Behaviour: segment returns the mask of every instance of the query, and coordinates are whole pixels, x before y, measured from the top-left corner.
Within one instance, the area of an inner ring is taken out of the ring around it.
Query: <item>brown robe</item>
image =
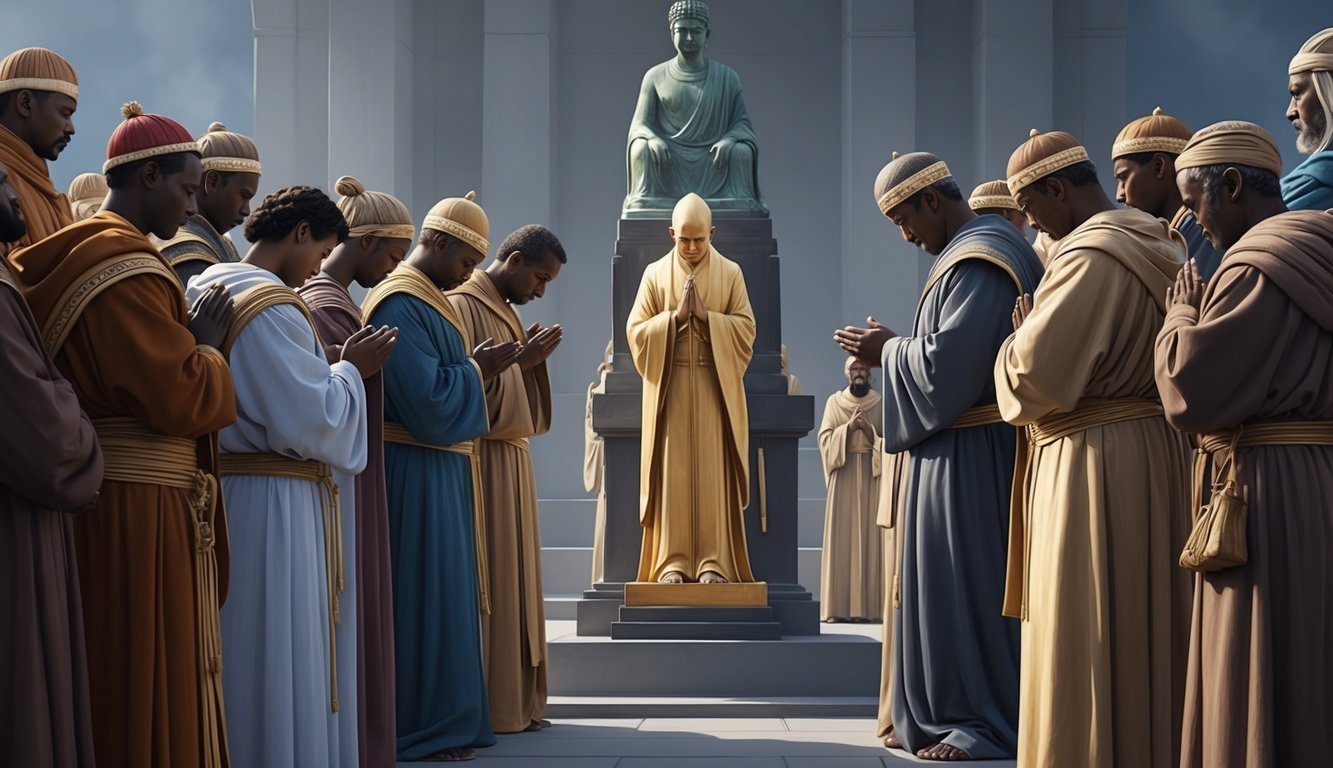
[[[1165,768],[1178,763],[1180,716],[1188,631],[1189,578],[1176,562],[1188,532],[1189,448],[1183,437],[1158,416],[1094,426],[1032,449],[1026,477],[1016,478],[1015,487],[1026,481],[1028,518],[1011,523],[1027,534],[1026,548],[1010,551],[1010,581],[1026,585],[1020,675],[1018,766]],[[1027,320],[1001,346],[994,369],[998,405],[1005,420],[1020,427],[1078,409],[1082,399],[1156,399],[1152,348],[1163,319],[1165,294],[1184,261],[1184,244],[1165,222],[1135,209],[1099,212],[1056,243]]]
[[[102,480],[103,460],[94,430],[69,383],[63,379],[46,354],[36,323],[5,266],[0,262],[0,383],[5,395],[0,400],[0,522],[0,706],[0,756],[11,765],[68,767],[93,764],[93,745],[81,603],[71,518],[59,510],[82,510],[94,501]]]
[[[882,395],[872,390],[859,399],[844,388],[827,399],[818,438],[827,488],[821,567],[820,619],[841,618],[880,619],[883,614],[883,534],[877,525],[883,445],[878,432],[883,422],[881,407]],[[849,426],[858,414],[863,416],[874,433],[873,440]]]
[[[549,431],[551,419],[551,397],[547,366],[544,362],[524,372],[516,364],[483,384],[491,429],[480,441],[480,452],[489,579],[490,613],[482,616],[482,640],[493,730],[498,733],[521,731],[542,718],[547,704],[547,659],[541,564],[541,549],[535,478],[528,446],[529,438]],[[504,300],[487,272],[476,269],[468,283],[448,295],[471,340],[494,339],[494,344],[526,340],[526,331],[516,311]]]
[[[54,186],[49,175],[47,162],[38,156],[26,142],[4,126],[0,126],[0,162],[9,172],[9,184],[15,190],[27,227],[27,233],[9,246],[13,250],[34,243],[75,222],[68,197]]]
[[[75,520],[75,532],[83,600],[97,764],[105,766],[194,766],[204,764],[206,745],[202,710],[195,574],[195,535],[190,515],[191,492],[162,485],[106,481],[96,508]],[[187,326],[188,314],[180,285],[171,275],[141,274],[113,284],[91,301],[53,360],[72,385],[89,417],[132,417],[154,433],[197,440],[201,468],[216,475],[215,432],[236,420],[236,402],[229,369],[217,350],[197,345]],[[105,210],[13,255],[16,277],[39,325],[62,307],[64,292],[89,269],[128,253],[159,255],[135,227],[118,215]],[[219,505],[214,520],[220,601],[225,598],[228,565],[225,514]]]
[[[1328,615],[1333,604],[1333,446],[1252,446],[1240,451],[1237,478],[1247,497],[1248,563],[1196,576],[1185,702],[1182,767],[1191,768],[1270,768],[1329,764],[1328,728],[1333,722],[1333,626]],[[1333,213],[1304,211],[1278,215],[1255,226],[1229,251],[1205,293],[1201,311],[1184,304],[1172,308],[1157,340],[1155,373],[1168,419],[1175,427],[1194,434],[1228,430],[1247,422],[1269,420],[1333,420]]]
[[[364,381],[367,398],[367,423],[368,459],[366,468],[356,479],[355,529],[356,533],[357,641],[358,720],[360,764],[364,768],[394,768],[396,755],[395,691],[392,576],[383,443],[383,376],[378,373]],[[341,345],[361,327],[361,310],[345,287],[325,274],[312,278],[298,291],[314,316],[319,337],[326,345]]]

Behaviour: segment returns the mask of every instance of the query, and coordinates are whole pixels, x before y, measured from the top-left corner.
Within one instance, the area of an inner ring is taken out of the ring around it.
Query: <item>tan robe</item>
[[[1026,612],[1022,633],[1018,766],[1121,766],[1129,768],[1174,766],[1178,760],[1190,583],[1176,561],[1188,531],[1189,445],[1160,416],[1096,426],[1033,449],[1026,479],[1029,518],[1018,529],[1026,531]],[[1153,376],[1153,345],[1164,318],[1164,296],[1184,260],[1184,244],[1165,222],[1134,209],[1097,213],[1057,243],[1025,324],[1001,346],[994,368],[998,404],[1005,420],[1021,427],[1075,409],[1084,398],[1158,398]]]
[[[883,443],[877,432],[882,422],[881,395],[873,390],[858,399],[847,390],[841,390],[828,397],[818,437],[827,490],[821,570],[820,619],[839,618],[879,619],[883,615],[882,534],[877,524]],[[863,416],[874,432],[873,439],[849,426],[858,414]]]
[[[585,490],[597,494],[594,525],[593,551],[591,575],[591,583],[596,584],[604,579],[604,547],[607,501],[604,483],[604,440],[592,427],[592,404],[594,395],[604,393],[607,373],[611,370],[611,364],[603,362],[598,368],[599,381],[589,384],[585,404],[584,429],[584,460],[583,477]]]
[[[657,581],[668,571],[680,571],[690,581],[711,570],[734,582],[752,582],[742,516],[749,500],[748,463],[748,417],[742,379],[752,354],[755,326],[741,268],[712,248],[693,269],[672,251],[646,268],[627,325],[627,337],[636,368],[644,380],[640,490],[640,518],[644,533],[638,577],[640,581]],[[706,323],[692,317],[682,324],[675,317],[686,279],[692,270],[708,319]]]
[[[543,716],[547,699],[546,639],[541,571],[541,549],[535,478],[528,444],[529,438],[549,431],[551,416],[551,393],[545,362],[525,371],[514,365],[484,384],[491,431],[482,439],[480,452],[491,613],[482,616],[482,637],[493,730],[500,733],[521,731]],[[526,331],[515,309],[506,302],[487,273],[477,269],[467,283],[447,296],[459,315],[470,339],[494,338],[494,343],[526,340]]]
[[[67,196],[56,188],[50,178],[47,162],[38,156],[28,144],[7,128],[0,126],[0,162],[9,171],[9,185],[15,190],[27,227],[27,233],[9,246],[12,250],[34,243],[73,223],[74,219]]]
[[[883,616],[892,617],[899,598],[897,590],[898,563],[900,559],[898,525],[905,494],[904,483],[908,476],[907,469],[909,453],[881,453],[882,468],[876,524],[882,530]],[[882,642],[881,675],[876,734],[883,739],[893,730],[892,705],[892,691],[894,682],[893,643],[891,619],[882,626]]]
[[[1236,478],[1248,501],[1246,564],[1197,576],[1185,698],[1182,766],[1189,768],[1269,768],[1329,765],[1328,730],[1333,721],[1333,628],[1328,615],[1333,602],[1333,446],[1250,446],[1240,450]],[[1180,429],[1200,433],[1228,430],[1250,421],[1333,419],[1333,214],[1303,210],[1274,217],[1255,226],[1230,249],[1204,295],[1201,311],[1185,305],[1172,308],[1157,340],[1156,374],[1168,420]],[[1216,467],[1225,457],[1221,451],[1213,456]]]

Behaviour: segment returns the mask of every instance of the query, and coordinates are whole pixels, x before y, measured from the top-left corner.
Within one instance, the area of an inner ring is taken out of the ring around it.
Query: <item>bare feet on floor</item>
[[[661,576],[658,583],[680,584],[685,582],[684,574],[678,571],[668,571]]]
[[[528,727],[524,729],[524,732],[537,732],[551,727],[552,725],[551,721],[544,719],[540,719],[531,722]]]
[[[882,742],[886,748],[893,749],[902,749],[902,745],[897,736],[895,731],[891,725],[888,731]]]
[[[476,756],[474,750],[470,747],[453,748],[446,749],[428,756],[424,760],[428,761],[449,762],[474,760]]]
[[[704,584],[713,584],[728,583],[727,579],[718,572],[709,570],[702,573],[699,578],[699,583]]]
[[[939,761],[962,761],[970,759],[970,755],[957,747],[942,743],[938,743],[919,750],[916,754],[920,759]]]

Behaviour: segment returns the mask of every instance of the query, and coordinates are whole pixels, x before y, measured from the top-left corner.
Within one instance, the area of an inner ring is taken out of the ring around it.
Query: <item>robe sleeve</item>
[[[0,484],[40,507],[53,510],[79,510],[92,503],[103,480],[103,459],[93,426],[81,407],[71,384],[60,376],[47,357],[21,299],[10,290],[0,286],[0,384],[4,393],[0,403]]]
[[[183,305],[180,290],[161,277],[146,275],[127,278],[105,290],[89,304],[74,328],[89,359],[78,361],[80,379],[92,382],[124,412],[143,421],[150,428],[164,435],[194,439],[219,430],[236,421],[236,402],[231,371],[220,353],[200,348],[182,319]]]
[[[304,316],[293,306],[281,305],[261,311],[240,333],[230,353],[239,413],[237,430],[255,448],[297,458],[318,460],[348,475],[360,474],[367,462],[366,394],[359,370],[349,362],[328,363]],[[234,437],[225,433],[222,437],[224,450],[246,450],[234,444]]]
[[[1017,426],[1033,423],[1050,413],[1073,411],[1087,389],[1107,346],[1102,341],[1112,337],[1125,319],[1105,308],[1123,306],[1122,296],[1128,290],[1142,290],[1139,283],[1106,254],[1090,249],[1079,249],[1062,256],[1050,266],[1034,297],[1034,308],[1021,327],[1002,343],[994,365],[994,383],[1002,418]]]
[[[880,360],[884,371],[883,427],[884,449],[890,452],[902,452],[953,424],[964,411],[977,404],[990,389],[990,363],[1018,293],[1012,279],[997,266],[977,259],[966,259],[955,265],[934,290],[948,291],[931,332],[921,336],[892,338],[886,343]]]
[[[307,299],[307,304],[316,323],[316,327],[320,338],[325,345],[335,345],[340,346],[361,327],[360,316],[349,313],[346,309],[331,302],[312,302]]]
[[[1201,433],[1233,428],[1260,411],[1278,367],[1285,362],[1293,324],[1289,313],[1298,311],[1275,285],[1254,267],[1242,266],[1224,270],[1210,293],[1202,314],[1188,305],[1172,307],[1156,340],[1154,374],[1168,422],[1183,432]]]
[[[833,472],[846,464],[846,447],[849,431],[847,422],[840,423],[841,409],[836,406],[836,393],[827,399],[818,436],[818,444],[822,461],[826,486]]]
[[[386,299],[375,312],[372,319],[375,324],[400,328],[399,341],[385,369],[386,419],[397,420],[416,440],[433,445],[448,445],[487,434],[489,427],[487,408],[479,369],[467,354],[461,336],[455,328],[422,302],[404,295],[395,295]],[[447,361],[432,340],[438,334],[457,350],[457,357]]]
[[[642,378],[659,385],[663,383],[666,361],[674,335],[674,311],[665,307],[658,290],[656,270],[650,265],[642,280],[633,306],[627,321],[627,337],[631,353],[636,369]]]

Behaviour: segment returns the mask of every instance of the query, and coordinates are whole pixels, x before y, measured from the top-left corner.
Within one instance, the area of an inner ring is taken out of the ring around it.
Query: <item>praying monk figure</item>
[[[1195,262],[1204,280],[1209,280],[1221,262],[1222,253],[1213,247],[1193,212],[1184,206],[1177,186],[1175,160],[1193,133],[1178,119],[1164,114],[1159,106],[1151,115],[1139,118],[1126,125],[1117,136],[1112,148],[1113,173],[1117,183],[1117,201],[1170,222],[1172,228],[1181,234],[1187,245],[1187,257]]]
[[[1004,341],[994,365],[994,379],[1001,415],[1011,424],[1029,428],[1016,465],[1004,614],[1023,618],[1017,763],[1021,766],[1126,766],[1160,768],[1178,765],[1191,584],[1177,560],[1188,535],[1189,445],[1166,423],[1153,376],[1153,346],[1164,317],[1166,294],[1185,259],[1185,243],[1166,221],[1134,208],[1117,209],[1102,189],[1084,147],[1068,132],[1035,132],[1008,160],[1009,189],[1034,226],[1053,238],[1046,273],[1030,302],[1025,295],[1014,304],[1014,333]]]
[[[355,643],[338,643],[340,669],[348,671],[344,679],[350,686],[350,671],[355,670],[357,697],[356,724],[345,718],[339,726],[356,726],[362,768],[393,768],[396,758],[392,575],[383,448],[383,372],[366,378],[367,466],[356,478],[337,472],[334,477],[343,498],[354,494],[355,513],[342,512],[344,553],[356,563],[346,574],[346,592],[355,596]],[[387,193],[367,191],[358,179],[346,176],[337,179],[338,206],[349,228],[349,238],[335,247],[323,262],[320,273],[297,290],[311,311],[320,340],[330,351],[330,362],[340,358],[342,346],[363,327],[361,309],[348,291],[353,281],[366,289],[381,283],[404,258],[416,232],[407,207]],[[345,654],[345,646],[354,653],[354,659]]]
[[[1211,454],[1218,484],[1233,478],[1249,507],[1239,523],[1246,541],[1245,562],[1196,575],[1181,760],[1183,768],[1328,765],[1328,724],[1333,721],[1333,628],[1327,616],[1333,601],[1333,575],[1328,556],[1333,544],[1333,272],[1333,214],[1322,211],[1286,212],[1277,180],[1283,166],[1272,136],[1255,124],[1231,120],[1198,130],[1175,163],[1182,197],[1227,257],[1206,287],[1192,263],[1178,276],[1164,325],[1156,340],[1155,375],[1169,423],[1198,437],[1202,457]]]
[[[555,280],[567,258],[562,245],[549,228],[527,224],[505,238],[487,270],[475,270],[468,281],[447,295],[471,338],[521,345],[518,362],[484,384],[490,428],[480,441],[481,490],[491,611],[482,617],[482,638],[493,730],[499,734],[539,730],[551,726],[543,717],[547,700],[546,636],[541,571],[541,544],[535,478],[529,446],[530,438],[549,431],[552,412],[547,359],[564,338],[561,326],[524,325],[515,307],[543,297],[548,284]]]
[[[1304,43],[1289,65],[1289,91],[1291,99],[1286,116],[1297,133],[1296,145],[1299,152],[1309,156],[1280,181],[1284,201],[1289,210],[1320,210],[1333,209],[1333,26],[1317,33]]]
[[[1018,230],[999,217],[974,215],[946,164],[932,153],[918,152],[897,156],[881,170],[873,189],[878,207],[908,241],[936,257],[919,302],[912,335],[899,337],[875,322],[834,332],[842,349],[884,370],[884,450],[905,456],[896,530],[902,544],[897,562],[898,584],[891,636],[893,655],[892,716],[896,741],[922,759],[941,760],[1004,758],[1014,755],[1017,732],[1019,636],[1017,623],[1002,616],[1004,559],[1008,536],[1008,509],[1014,462],[1014,430],[1003,422],[995,405],[991,372],[995,353],[1010,331],[1014,298],[1036,287],[1042,271],[1035,255]]]
[[[742,270],[710,245],[714,229],[709,207],[700,196],[691,193],[676,203],[668,233],[677,245],[664,256],[646,267],[625,329],[633,362],[643,379],[642,452],[640,478],[640,520],[644,529],[638,580],[683,583],[753,582],[742,515],[748,503],[748,413],[742,378],[752,356],[755,325]]]
[[[39,241],[74,221],[67,196],[55,187],[49,175],[47,162],[56,160],[69,143],[75,132],[72,117],[77,108],[78,80],[72,65],[58,54],[45,48],[31,47],[13,52],[0,61],[0,161],[8,169],[11,186],[16,193],[27,224],[26,231],[11,244],[11,248],[22,247]]]
[[[241,258],[228,232],[243,223],[250,212],[250,202],[257,191],[262,169],[257,148],[253,140],[241,134],[228,131],[222,123],[214,122],[197,141],[201,152],[203,173],[202,181],[195,193],[197,212],[191,215],[173,238],[159,246],[163,255],[170,262],[184,285],[212,264],[240,262]]]
[[[188,307],[179,280],[145,235],[170,238],[193,209],[193,192],[201,177],[199,149],[182,125],[130,102],[121,109],[125,118],[108,139],[104,169],[110,190],[101,211],[11,255],[15,274],[57,368],[69,380],[98,433],[105,460],[105,476],[96,507],[74,519],[97,765],[109,766],[221,767],[228,764],[221,687],[224,662],[219,631],[219,607],[227,592],[230,538],[217,484],[216,432],[236,421],[236,401],[230,368],[219,350],[233,315],[229,293],[219,285]]]
[[[103,457],[92,423],[81,408],[75,391],[50,360],[38,327],[4,261],[0,259],[0,385],[4,392],[0,405],[0,539],[0,673],[0,755],[11,765],[74,768],[93,764],[94,756],[82,611],[71,512],[88,512],[96,502],[103,477]],[[0,242],[17,240],[26,226],[4,167],[0,164]]]
[[[91,216],[99,210],[109,190],[104,175],[100,173],[84,173],[74,178],[69,187],[68,194],[71,211],[75,221],[81,221]]]
[[[604,471],[604,440],[593,428],[592,416],[593,396],[605,392],[606,377],[613,369],[613,350],[612,341],[608,341],[602,360],[597,369],[597,381],[589,383],[585,400],[584,429],[584,463],[583,476],[585,491],[596,494],[591,577],[591,584],[597,584],[604,579],[604,552],[607,502]]]
[[[868,365],[852,356],[843,367],[849,386],[828,396],[818,437],[827,490],[822,553],[820,609],[822,621],[880,620],[883,600],[882,589],[883,536],[877,524],[883,445],[878,429],[882,423],[881,396],[872,389]]]
[[[627,148],[628,191],[623,208],[625,216],[662,214],[686,193],[698,193],[715,209],[768,212],[758,186],[758,142],[745,107],[739,75],[730,67],[703,57],[710,34],[708,5],[700,0],[677,0],[668,11],[669,30],[678,56],[651,68],[644,76],[629,132]]]

